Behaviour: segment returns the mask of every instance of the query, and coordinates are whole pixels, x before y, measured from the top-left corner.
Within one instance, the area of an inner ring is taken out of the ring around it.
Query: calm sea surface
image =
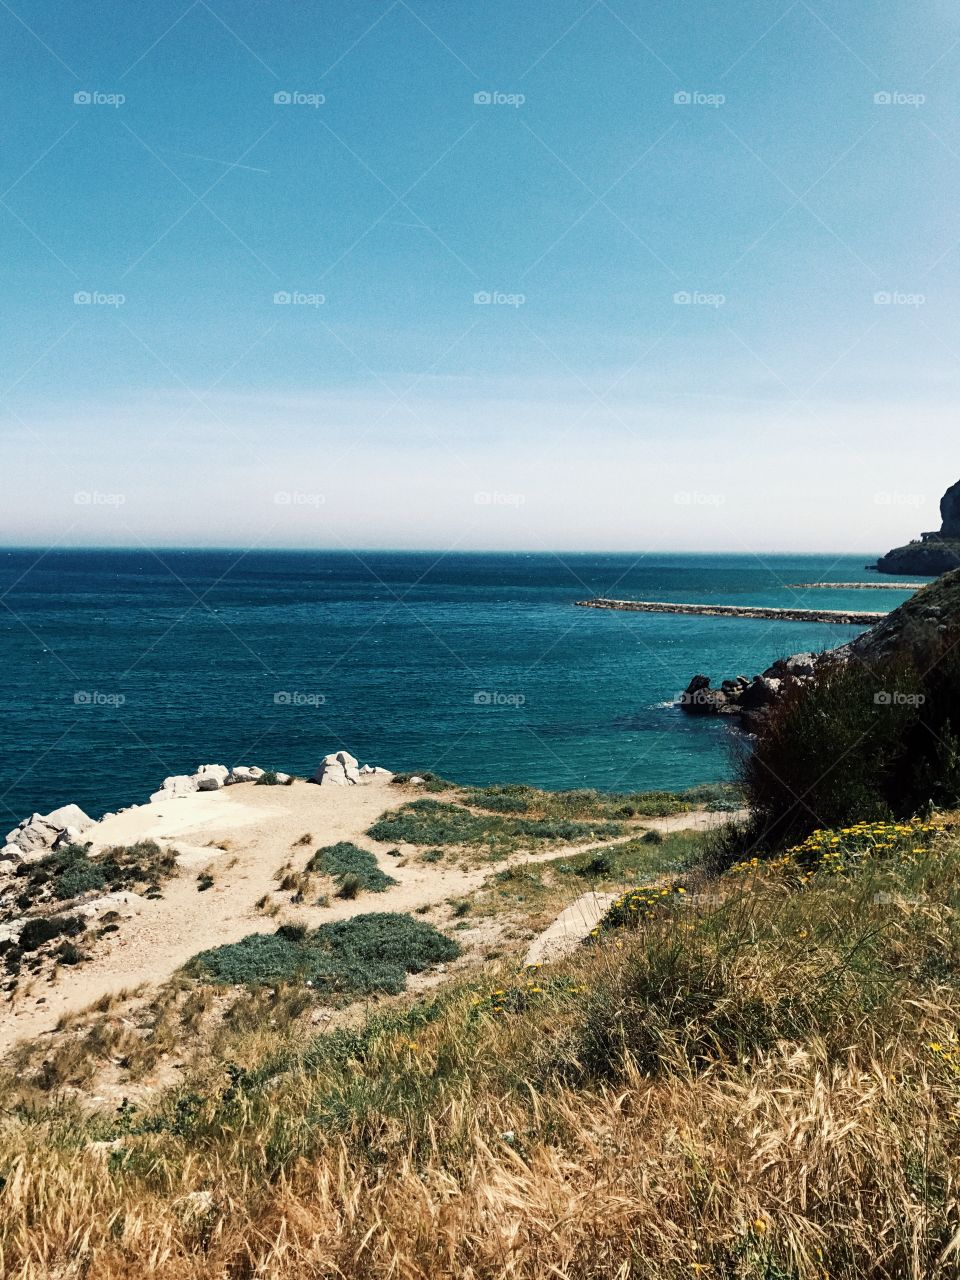
[[[193,771],[201,762],[250,763],[308,774],[328,751],[346,747],[363,760],[400,770],[432,770],[462,782],[524,781],[552,788],[587,786],[609,789],[680,788],[729,776],[731,733],[720,723],[690,720],[669,704],[698,671],[718,678],[760,671],[778,656],[840,644],[857,628],[575,609],[572,602],[590,596],[882,610],[895,607],[907,593],[843,590],[842,581],[864,580],[867,557],[392,553],[0,550],[0,818],[12,824],[28,813],[74,800],[93,814],[145,799],[167,774]],[[789,584],[836,579],[837,591],[795,591]]]

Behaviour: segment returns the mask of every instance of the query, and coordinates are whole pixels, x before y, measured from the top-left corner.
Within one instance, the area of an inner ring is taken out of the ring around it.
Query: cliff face
[[[879,572],[894,574],[912,574],[937,576],[960,567],[960,480],[947,490],[940,503],[942,523],[940,531],[923,534],[920,539],[892,550],[879,559],[875,567]]]

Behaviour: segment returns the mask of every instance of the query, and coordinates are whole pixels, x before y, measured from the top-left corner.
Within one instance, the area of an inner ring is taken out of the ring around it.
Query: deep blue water
[[[163,551],[58,551],[0,550],[0,817],[12,824],[27,813],[75,800],[93,814],[145,799],[167,774],[193,771],[200,762],[253,763],[308,774],[326,752],[345,746],[362,759],[394,769],[432,770],[463,782],[523,781],[555,788],[585,785],[608,789],[680,788],[730,775],[730,733],[722,724],[691,720],[667,705],[698,671],[717,678],[759,671],[780,655],[843,643],[856,628],[575,609],[574,600],[594,596],[889,610],[906,597],[898,592],[792,591],[787,584],[817,580],[864,581],[866,556],[610,555]]]

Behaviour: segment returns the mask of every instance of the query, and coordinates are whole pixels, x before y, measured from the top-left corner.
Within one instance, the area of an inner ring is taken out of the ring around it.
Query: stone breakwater
[[[618,600],[602,598],[574,602],[578,607],[643,612],[775,620],[786,621],[831,623],[843,625],[873,625],[887,616],[884,612],[770,607],[711,604],[696,604]]]
[[[789,584],[790,589],[831,589],[854,590],[894,590],[915,592],[923,584],[904,582],[812,582]]]

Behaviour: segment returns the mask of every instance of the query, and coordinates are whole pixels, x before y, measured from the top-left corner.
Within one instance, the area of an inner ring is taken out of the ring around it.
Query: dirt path
[[[597,845],[597,840],[531,854],[523,852],[473,869],[420,862],[414,853],[402,867],[363,834],[382,813],[410,797],[378,779],[365,786],[325,789],[301,782],[289,787],[266,788],[243,785],[143,806],[105,820],[91,833],[96,849],[150,837],[184,852],[181,873],[165,885],[162,898],[152,900],[129,895],[119,930],[99,940],[93,959],[80,967],[58,969],[56,981],[28,987],[0,1009],[0,1054],[6,1053],[16,1041],[52,1032],[61,1016],[82,1010],[105,995],[164,981],[200,950],[236,941],[249,933],[274,931],[281,919],[294,919],[310,927],[372,911],[409,912],[469,893],[495,872],[508,867],[570,856]],[[330,899],[330,906],[294,905],[287,893],[280,919],[262,914],[255,905],[264,895],[279,892],[275,872],[289,861],[300,871],[313,848],[348,840],[376,852],[379,864],[399,882],[383,894],[366,894],[355,900]],[[696,811],[644,823],[644,830],[706,829],[728,820],[731,815]],[[213,888],[198,892],[197,874],[206,869],[214,878]],[[296,842],[309,833],[309,845]]]

